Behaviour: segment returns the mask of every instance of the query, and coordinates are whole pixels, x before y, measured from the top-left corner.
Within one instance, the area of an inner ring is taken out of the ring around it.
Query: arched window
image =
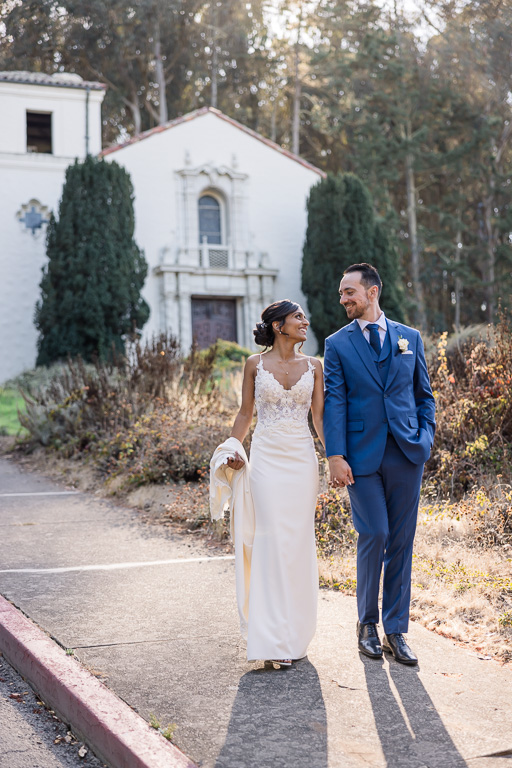
[[[199,243],[205,242],[204,238],[206,237],[206,243],[211,244],[222,244],[222,238],[221,213],[221,207],[217,199],[211,195],[205,194],[200,197],[198,206],[199,212]]]

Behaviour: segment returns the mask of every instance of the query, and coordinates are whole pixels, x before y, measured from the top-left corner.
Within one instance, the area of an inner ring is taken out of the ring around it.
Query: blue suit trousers
[[[379,623],[379,610],[378,601],[381,572],[384,565],[382,609],[383,628],[386,634],[408,632],[413,542],[415,533],[423,464],[415,464],[406,457],[391,434],[389,432],[382,461],[377,471],[368,475],[354,475],[354,485],[348,487],[354,526],[359,535],[357,547],[357,601],[360,624]]]

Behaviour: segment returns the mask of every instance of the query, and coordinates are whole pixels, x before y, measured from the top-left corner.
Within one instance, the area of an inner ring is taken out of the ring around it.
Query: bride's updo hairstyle
[[[256,328],[253,331],[254,338],[256,344],[267,348],[273,346],[275,338],[273,323],[278,322],[280,328],[282,328],[288,315],[300,309],[300,305],[288,299],[284,299],[273,303],[264,309],[261,315],[262,321],[256,324]]]

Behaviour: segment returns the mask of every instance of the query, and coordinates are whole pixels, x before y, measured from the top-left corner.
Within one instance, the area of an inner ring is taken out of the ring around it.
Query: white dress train
[[[318,578],[314,524],[315,509],[318,490],[318,465],[312,436],[307,423],[314,385],[314,367],[307,357],[307,370],[290,390],[285,389],[265,367],[260,355],[255,381],[255,399],[258,417],[250,452],[250,486],[254,504],[255,526],[250,578],[247,653],[248,660],[266,659],[303,658],[316,629]]]

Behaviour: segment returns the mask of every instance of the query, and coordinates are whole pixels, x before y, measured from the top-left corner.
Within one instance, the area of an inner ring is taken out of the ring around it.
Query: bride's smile
[[[301,307],[297,311],[292,313],[287,316],[284,323],[280,329],[281,334],[288,337],[292,340],[304,341],[307,336],[307,330],[310,324]]]

